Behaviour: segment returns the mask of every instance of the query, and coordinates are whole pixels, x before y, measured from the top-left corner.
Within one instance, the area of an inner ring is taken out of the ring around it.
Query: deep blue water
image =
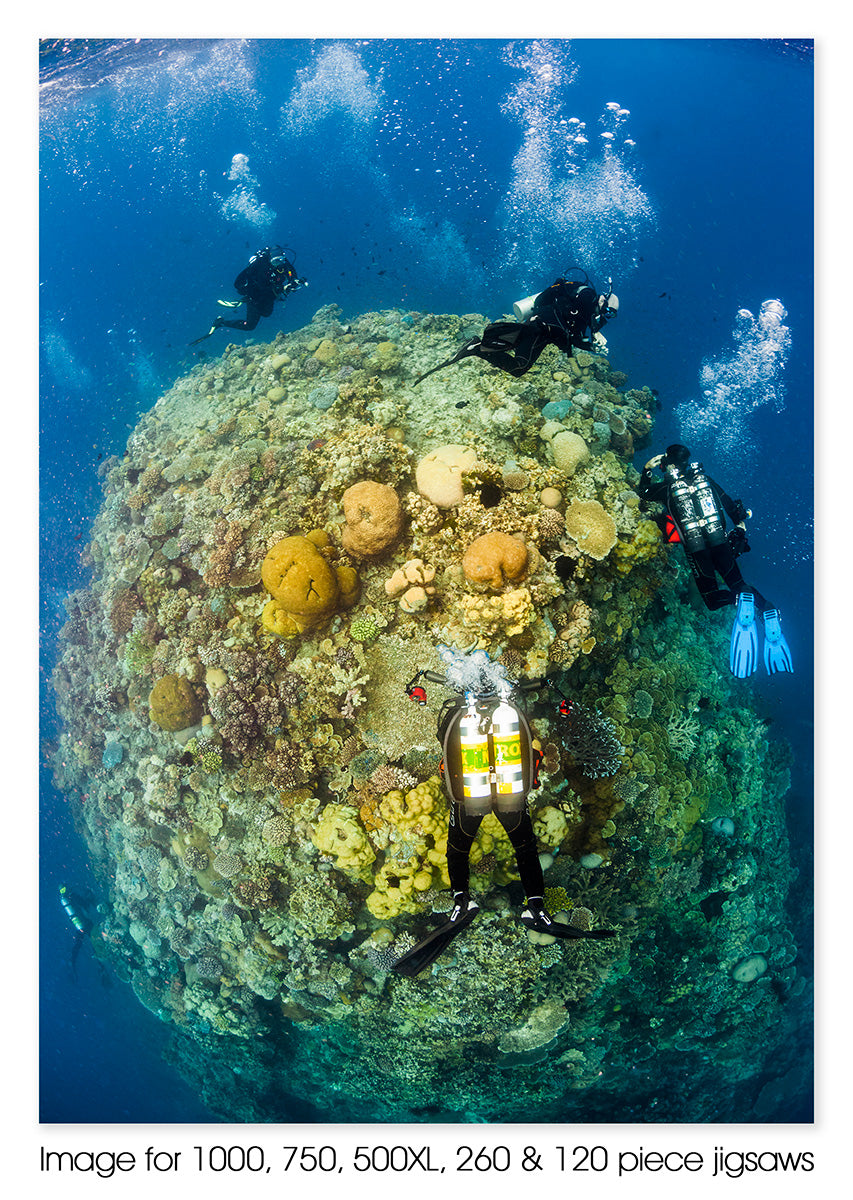
[[[780,607],[797,672],[755,682],[762,704],[796,754],[788,817],[805,879],[811,874],[812,806],[813,67],[809,44],[746,40],[519,42],[414,40],[402,42],[166,42],[45,44],[41,61],[40,311],[41,719],[45,742],[56,732],[46,679],[54,660],[64,595],[87,579],[78,559],[99,500],[98,463],[122,448],[137,416],[197,360],[187,343],[208,329],[215,305],[254,250],[273,241],[288,245],[309,284],[256,330],[260,339],[304,325],[319,306],[337,302],[346,314],[391,307],[499,315],[567,267],[582,265],[597,283],[611,276],[621,301],[620,319],[608,330],[612,362],[635,386],[650,385],[661,400],[655,450],[683,439],[724,487],[753,509],[746,576]],[[75,986],[67,973],[73,933],[57,901],[58,885],[92,886],[82,846],[45,770],[41,782],[41,1116],[44,1121],[203,1121],[213,1119],[159,1058],[167,1030],[120,982],[107,989],[84,947]],[[755,381],[756,360],[769,349],[764,338],[735,342],[737,311],[758,312],[768,299],[782,302],[790,342]],[[693,441],[689,419],[705,388],[722,419]],[[587,143],[568,141],[582,121]]]

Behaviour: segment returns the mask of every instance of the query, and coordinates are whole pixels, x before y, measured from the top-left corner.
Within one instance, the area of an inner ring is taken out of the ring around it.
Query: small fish
[[[465,401],[456,402],[455,407],[459,409],[463,408],[468,405],[469,401],[465,400]]]

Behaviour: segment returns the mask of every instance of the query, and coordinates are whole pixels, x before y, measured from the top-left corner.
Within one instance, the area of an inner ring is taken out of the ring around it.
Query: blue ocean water
[[[66,594],[88,578],[80,555],[101,497],[97,465],[111,454],[121,455],[136,418],[214,342],[192,349],[251,253],[272,241],[289,246],[310,287],[297,293],[255,332],[262,338],[306,324],[317,307],[336,302],[346,315],[392,307],[499,315],[570,266],[583,266],[596,282],[612,277],[622,308],[608,332],[613,366],[659,393],[656,450],[683,439],[724,487],[753,509],[747,576],[780,607],[796,661],[796,675],[756,679],[765,714],[794,749],[793,784],[787,799],[804,913],[810,912],[812,817],[812,490],[813,360],[812,61],[810,44],[759,40],[412,41],[173,41],[44,43],[41,58],[40,324],[41,720],[46,745],[57,735],[48,681]],[[161,1059],[167,1028],[118,980],[109,986],[84,946],[74,984],[68,975],[73,932],[58,902],[58,887],[93,889],[82,845],[46,769],[42,781],[41,884],[41,1116],[44,1121],[202,1121],[215,1119]],[[809,1119],[801,1110],[779,1119]]]

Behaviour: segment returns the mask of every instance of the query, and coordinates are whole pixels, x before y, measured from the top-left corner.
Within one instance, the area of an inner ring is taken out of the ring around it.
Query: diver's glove
[[[748,542],[746,531],[739,525],[733,528],[728,534],[727,537],[731,550],[736,557],[744,553],[750,552],[751,548]]]

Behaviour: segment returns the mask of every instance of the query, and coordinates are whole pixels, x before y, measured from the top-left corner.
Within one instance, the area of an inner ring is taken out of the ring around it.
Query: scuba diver
[[[546,346],[553,344],[571,357],[573,348],[607,354],[606,341],[600,329],[618,314],[619,300],[610,287],[606,293],[600,295],[582,270],[584,281],[570,280],[562,276],[542,292],[527,297],[512,305],[516,321],[503,321],[487,325],[481,338],[468,341],[451,358],[419,376],[414,382],[415,387],[427,376],[467,357],[476,356],[517,378],[523,376],[534,364]]]
[[[530,726],[515,699],[516,692],[541,688],[542,680],[512,685],[483,650],[467,656],[440,646],[439,652],[451,666],[446,676],[422,670],[407,685],[406,692],[415,703],[426,703],[422,677],[454,689],[458,695],[445,701],[439,716],[437,736],[444,752],[440,769],[451,804],[447,848],[447,862],[454,907],[446,921],[393,964],[392,971],[412,978],[431,965],[453,939],[474,920],[480,909],[469,893],[469,854],[483,817],[493,811],[512,843],[526,902],[519,919],[529,929],[559,938],[603,938],[617,936],[613,930],[584,930],[556,921],[545,907],[543,873],[527,803],[527,793],[538,785],[538,768],[542,755],[533,748]]]
[[[272,314],[275,301],[283,298],[291,292],[308,284],[306,279],[297,277],[294,267],[281,246],[263,248],[252,256],[247,266],[234,281],[234,288],[242,296],[240,300],[217,301],[222,307],[237,308],[246,303],[246,315],[244,319],[226,319],[220,315],[216,317],[208,333],[190,343],[195,345],[209,337],[218,329],[224,327],[247,331],[253,331],[261,317],[268,317]]]
[[[65,885],[60,885],[59,890],[61,903],[76,932],[70,958],[70,971],[72,982],[77,983],[77,960],[83,943],[90,937],[96,922],[91,913],[98,910],[92,897],[85,897],[68,891]],[[103,964],[99,963],[102,980],[109,987],[109,977],[105,975]]]
[[[701,463],[690,460],[690,450],[683,445],[673,444],[645,464],[637,490],[642,500],[662,503],[667,511],[654,517],[667,543],[682,543],[692,573],[706,607],[712,611],[728,605],[736,605],[736,614],[731,636],[730,669],[737,678],[747,678],[758,667],[758,637],[755,618],[757,610],[764,624],[764,664],[769,674],[793,671],[790,649],[780,628],[780,613],[751,585],[745,581],[736,560],[739,555],[750,550],[745,530],[745,520],[753,514],[738,500],[733,500],[705,473]],[[734,527],[726,533],[725,513],[729,515]],[[655,479],[654,470],[663,471],[663,479]],[[719,586],[718,574],[725,586]]]

